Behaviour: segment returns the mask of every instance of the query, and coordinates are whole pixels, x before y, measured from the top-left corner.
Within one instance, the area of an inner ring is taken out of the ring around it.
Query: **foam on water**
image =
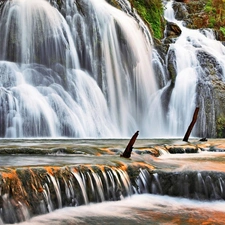
[[[156,224],[177,224],[176,221],[182,223],[192,222],[192,224],[198,224],[202,222],[207,222],[210,217],[211,224],[219,224],[220,221],[222,225],[224,217],[220,215],[225,213],[225,202],[202,202],[194,200],[189,200],[181,198],[176,198],[165,196],[159,196],[147,194],[135,195],[118,202],[110,202],[72,208],[66,208],[58,210],[49,214],[33,218],[29,221],[19,224],[23,225],[56,224],[113,224]]]

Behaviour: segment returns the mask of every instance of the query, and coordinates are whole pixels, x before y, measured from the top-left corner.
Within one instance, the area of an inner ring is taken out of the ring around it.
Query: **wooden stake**
[[[193,115],[192,121],[189,126],[183,139],[183,141],[189,142],[188,141],[189,137],[194,126],[197,119],[198,114],[199,110],[199,107],[196,107],[195,111]]]
[[[119,156],[126,158],[130,158],[134,143],[135,143],[136,139],[139,134],[139,131],[137,131],[132,137],[129,142],[124,152]]]

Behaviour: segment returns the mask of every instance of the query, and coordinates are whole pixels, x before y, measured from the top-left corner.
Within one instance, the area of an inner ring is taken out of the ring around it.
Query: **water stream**
[[[224,224],[224,202],[202,202],[180,198],[174,198],[166,196],[160,196],[143,194],[145,195],[136,195],[125,199],[125,200],[117,202],[111,202],[73,208],[65,208],[54,212],[47,215],[34,218],[29,222],[20,223],[23,225],[27,225],[34,224],[32,225],[47,224],[53,225],[80,224],[85,225],[89,224],[93,225],[95,224],[99,225],[104,224],[104,225],[123,224],[129,225],[146,224],[156,225],[167,224],[171,225],[184,224],[192,224],[196,225],[203,224],[213,224],[218,225]]]
[[[205,66],[204,55],[211,58],[210,63],[214,63],[217,79],[224,81],[224,46],[216,40],[211,30],[193,30],[185,28],[180,21],[176,20],[172,6],[173,0],[166,3],[165,18],[169,21],[177,24],[181,30],[181,35],[170,45],[167,58],[172,58],[176,73],[173,81],[168,80],[166,66],[167,62],[163,62],[153,45],[152,37],[148,29],[137,13],[132,8],[129,2],[125,0],[117,1],[122,11],[112,6],[105,1],[85,0],[75,4],[73,0],[67,0],[60,3],[54,0],[49,1],[41,0],[9,0],[2,6],[0,18],[0,27],[2,34],[0,38],[0,100],[0,136],[4,138],[55,137],[129,137],[138,129],[142,137],[149,137],[182,136],[187,129],[196,106],[200,107],[199,119],[192,135],[214,137],[216,133],[215,122],[215,104],[213,99],[212,84]],[[166,92],[174,85],[171,96]],[[159,79],[155,74],[162,74]]]
[[[223,140],[210,140],[209,144],[200,142],[193,138],[189,144],[176,139],[137,139],[131,158],[127,159],[120,157],[128,141],[127,139],[74,139],[48,140],[36,139],[24,140],[3,140],[0,145],[0,183],[1,189],[0,200],[0,218],[1,224],[10,224],[14,223],[27,224],[38,224],[42,223],[57,224],[109,224],[117,222],[119,224],[160,224],[164,223],[171,224],[197,224],[207,222],[214,224],[223,224],[225,199],[225,172],[223,165],[225,156]],[[178,152],[182,149],[190,152],[191,147],[196,153],[171,153],[172,148]]]

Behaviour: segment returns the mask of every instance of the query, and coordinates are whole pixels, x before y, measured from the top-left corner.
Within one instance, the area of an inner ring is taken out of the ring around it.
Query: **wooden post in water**
[[[137,131],[132,137],[129,142],[124,152],[119,156],[126,158],[130,158],[133,147],[134,144],[139,133],[139,131]]]
[[[194,126],[197,119],[198,114],[199,110],[199,107],[196,107],[196,108],[193,115],[192,121],[189,126],[183,139],[183,141],[189,142],[188,141],[189,137]]]

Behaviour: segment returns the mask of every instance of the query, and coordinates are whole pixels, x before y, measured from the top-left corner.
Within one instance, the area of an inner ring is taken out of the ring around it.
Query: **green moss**
[[[208,13],[211,13],[213,9],[212,4],[212,0],[211,0],[207,1],[207,2],[205,6],[204,11]]]
[[[215,26],[216,22],[215,18],[210,18],[209,21],[209,27],[212,28]]]
[[[165,26],[164,21],[162,16],[163,14],[163,6],[161,1],[155,0],[130,0],[132,6],[136,9],[138,13],[147,24],[149,24],[152,29],[153,33],[153,36],[158,39],[161,39],[163,36],[164,24]]]
[[[217,137],[220,138],[224,138],[225,136],[225,118],[224,116],[220,116],[220,118],[219,116],[216,123]]]
[[[220,27],[220,30],[223,34],[225,37],[225,27]]]
[[[212,6],[207,5],[204,10],[204,11],[209,13],[210,12],[212,11]]]

